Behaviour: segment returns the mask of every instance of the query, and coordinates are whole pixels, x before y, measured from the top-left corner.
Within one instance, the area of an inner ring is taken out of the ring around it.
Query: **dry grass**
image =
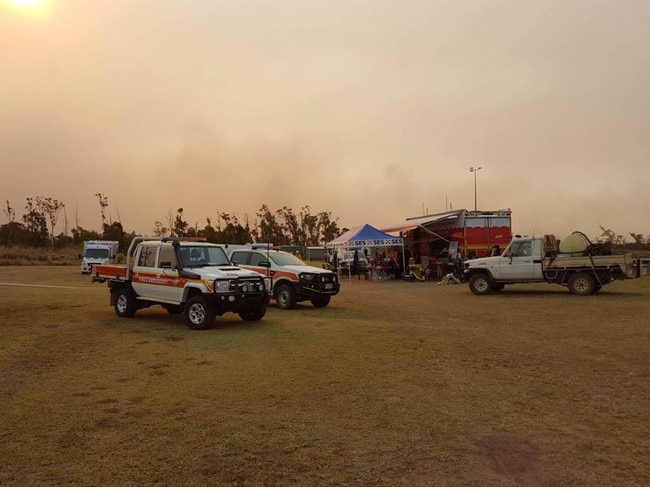
[[[0,286],[0,456],[0,486],[114,485],[255,486],[399,486],[612,485],[641,486],[650,484],[650,332],[650,279],[611,284],[598,296],[576,297],[555,286],[514,286],[495,296],[473,296],[465,285],[438,286],[433,283],[345,281],[341,292],[325,310],[303,305],[290,312],[271,308],[261,323],[243,323],[235,315],[221,317],[210,331],[194,332],[158,307],[139,312],[133,320],[117,319],[108,304],[108,290],[80,275],[76,267],[0,267],[0,281],[69,286],[65,288]]]
[[[76,265],[80,266],[81,260],[79,256],[82,251],[82,246],[50,249],[50,247],[38,247],[0,246],[0,266],[31,265]]]

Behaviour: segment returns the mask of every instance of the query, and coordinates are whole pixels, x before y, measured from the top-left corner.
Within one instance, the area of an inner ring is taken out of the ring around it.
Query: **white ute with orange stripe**
[[[237,313],[244,321],[257,321],[264,317],[270,297],[271,279],[265,278],[258,273],[234,266],[229,260],[222,247],[199,239],[135,237],[128,250],[126,265],[95,265],[92,272],[94,282],[107,282],[110,290],[110,301],[118,317],[132,317],[139,309],[159,304],[170,313],[184,313],[188,327],[195,330],[208,329],[216,317],[228,312]]]
[[[284,251],[268,248],[243,248],[226,248],[231,261],[236,265],[256,271],[265,276],[272,278],[273,282],[272,295],[279,309],[289,309],[294,308],[297,302],[310,300],[314,307],[326,307],[330,302],[331,296],[336,295],[340,289],[340,284],[337,275],[329,270],[308,265],[296,256]]]

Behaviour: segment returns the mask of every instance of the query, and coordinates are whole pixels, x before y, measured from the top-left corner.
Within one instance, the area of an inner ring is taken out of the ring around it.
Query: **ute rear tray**
[[[111,279],[126,280],[126,266],[118,265],[105,264],[103,265],[97,265],[93,267],[93,273],[96,278],[105,279]]]

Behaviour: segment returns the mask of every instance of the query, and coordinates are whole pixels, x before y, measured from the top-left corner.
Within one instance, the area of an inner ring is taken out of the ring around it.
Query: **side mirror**
[[[160,264],[160,268],[166,269],[170,269],[172,268],[171,263],[170,261],[161,261]]]
[[[263,260],[259,262],[259,266],[262,267],[270,268],[270,262],[267,260]]]

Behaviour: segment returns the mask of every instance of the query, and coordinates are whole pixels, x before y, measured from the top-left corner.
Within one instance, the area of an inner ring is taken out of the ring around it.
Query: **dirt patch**
[[[505,434],[501,435],[491,435],[477,443],[477,456],[479,463],[483,465],[483,469],[479,472],[481,477],[492,477],[518,483],[522,485],[531,485],[531,481],[537,477],[539,464],[539,452],[537,447],[529,440],[510,435]]]

